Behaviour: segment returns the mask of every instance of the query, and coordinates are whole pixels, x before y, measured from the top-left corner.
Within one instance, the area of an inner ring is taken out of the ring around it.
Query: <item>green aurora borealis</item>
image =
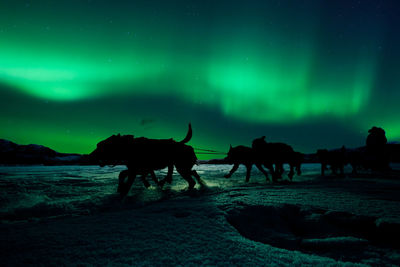
[[[34,143],[46,145],[61,152],[89,153],[98,141],[115,133],[131,134],[156,138],[174,138],[178,140],[185,135],[188,121],[192,122],[194,133],[191,145],[225,151],[229,145],[250,144],[252,139],[265,134],[270,141],[283,141],[304,152],[310,152],[321,147],[356,146],[363,145],[369,128],[374,125],[384,128],[390,141],[398,140],[400,136],[398,116],[400,110],[399,51],[400,4],[395,1],[195,1],[12,1],[2,0],[0,6],[0,137],[20,143]]]

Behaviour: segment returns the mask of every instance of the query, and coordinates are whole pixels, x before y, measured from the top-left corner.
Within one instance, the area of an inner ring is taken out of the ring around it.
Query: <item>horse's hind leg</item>
[[[195,170],[192,170],[191,173],[191,175],[195,177],[198,183],[202,186],[206,185],[205,184],[204,182],[199,175]]]
[[[192,177],[191,178],[192,172],[191,170],[184,170],[177,168],[178,173],[188,182],[189,186],[189,190],[193,189],[196,183]]]
[[[194,170],[192,170],[191,173],[196,179],[200,179],[200,177],[196,171]]]

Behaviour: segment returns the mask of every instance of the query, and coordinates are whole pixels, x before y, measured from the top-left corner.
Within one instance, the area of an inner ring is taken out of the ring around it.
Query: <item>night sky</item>
[[[115,133],[181,140],[185,135],[189,121],[193,126],[193,138],[190,144],[196,147],[227,151],[230,145],[250,145],[253,139],[263,135],[270,141],[286,142],[302,152],[313,152],[316,148],[353,147],[364,145],[368,129],[375,125],[385,128],[389,141],[400,140],[400,62],[400,1],[361,0],[327,1],[320,0],[272,1],[149,1],[44,0],[38,1],[0,0],[0,137],[22,144],[33,143],[45,145],[61,152],[89,153],[94,149],[97,142]]]

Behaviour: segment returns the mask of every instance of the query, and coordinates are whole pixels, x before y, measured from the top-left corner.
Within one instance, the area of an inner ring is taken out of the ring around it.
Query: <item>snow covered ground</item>
[[[28,265],[151,265],[175,266],[214,265],[250,266],[255,265],[351,265],[355,264],[378,265],[396,265],[400,263],[400,179],[397,174],[387,174],[379,178],[377,174],[366,173],[357,177],[319,177],[319,164],[308,164],[303,166],[303,175],[294,177],[294,182],[269,183],[254,167],[250,183],[245,183],[245,171],[242,166],[230,179],[222,178],[231,169],[230,165],[201,165],[195,167],[208,186],[202,188],[198,187],[191,192],[186,191],[187,184],[178,174],[174,174],[173,184],[161,190],[154,186],[146,190],[138,178],[128,197],[121,201],[116,193],[117,175],[125,167],[67,166],[0,167],[0,259],[3,266]],[[156,173],[160,177],[166,176],[166,169]]]

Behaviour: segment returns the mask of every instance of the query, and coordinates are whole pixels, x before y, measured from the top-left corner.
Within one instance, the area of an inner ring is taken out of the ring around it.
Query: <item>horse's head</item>
[[[134,135],[123,135],[117,134],[119,135],[113,135],[106,139],[98,143],[96,149],[89,156],[101,166],[121,164],[122,162],[127,160],[129,151],[132,147],[134,140]]]
[[[252,141],[252,148],[255,149],[260,149],[264,147],[264,146],[268,144],[267,143],[265,140],[265,136],[262,136],[262,137],[255,139]]]

